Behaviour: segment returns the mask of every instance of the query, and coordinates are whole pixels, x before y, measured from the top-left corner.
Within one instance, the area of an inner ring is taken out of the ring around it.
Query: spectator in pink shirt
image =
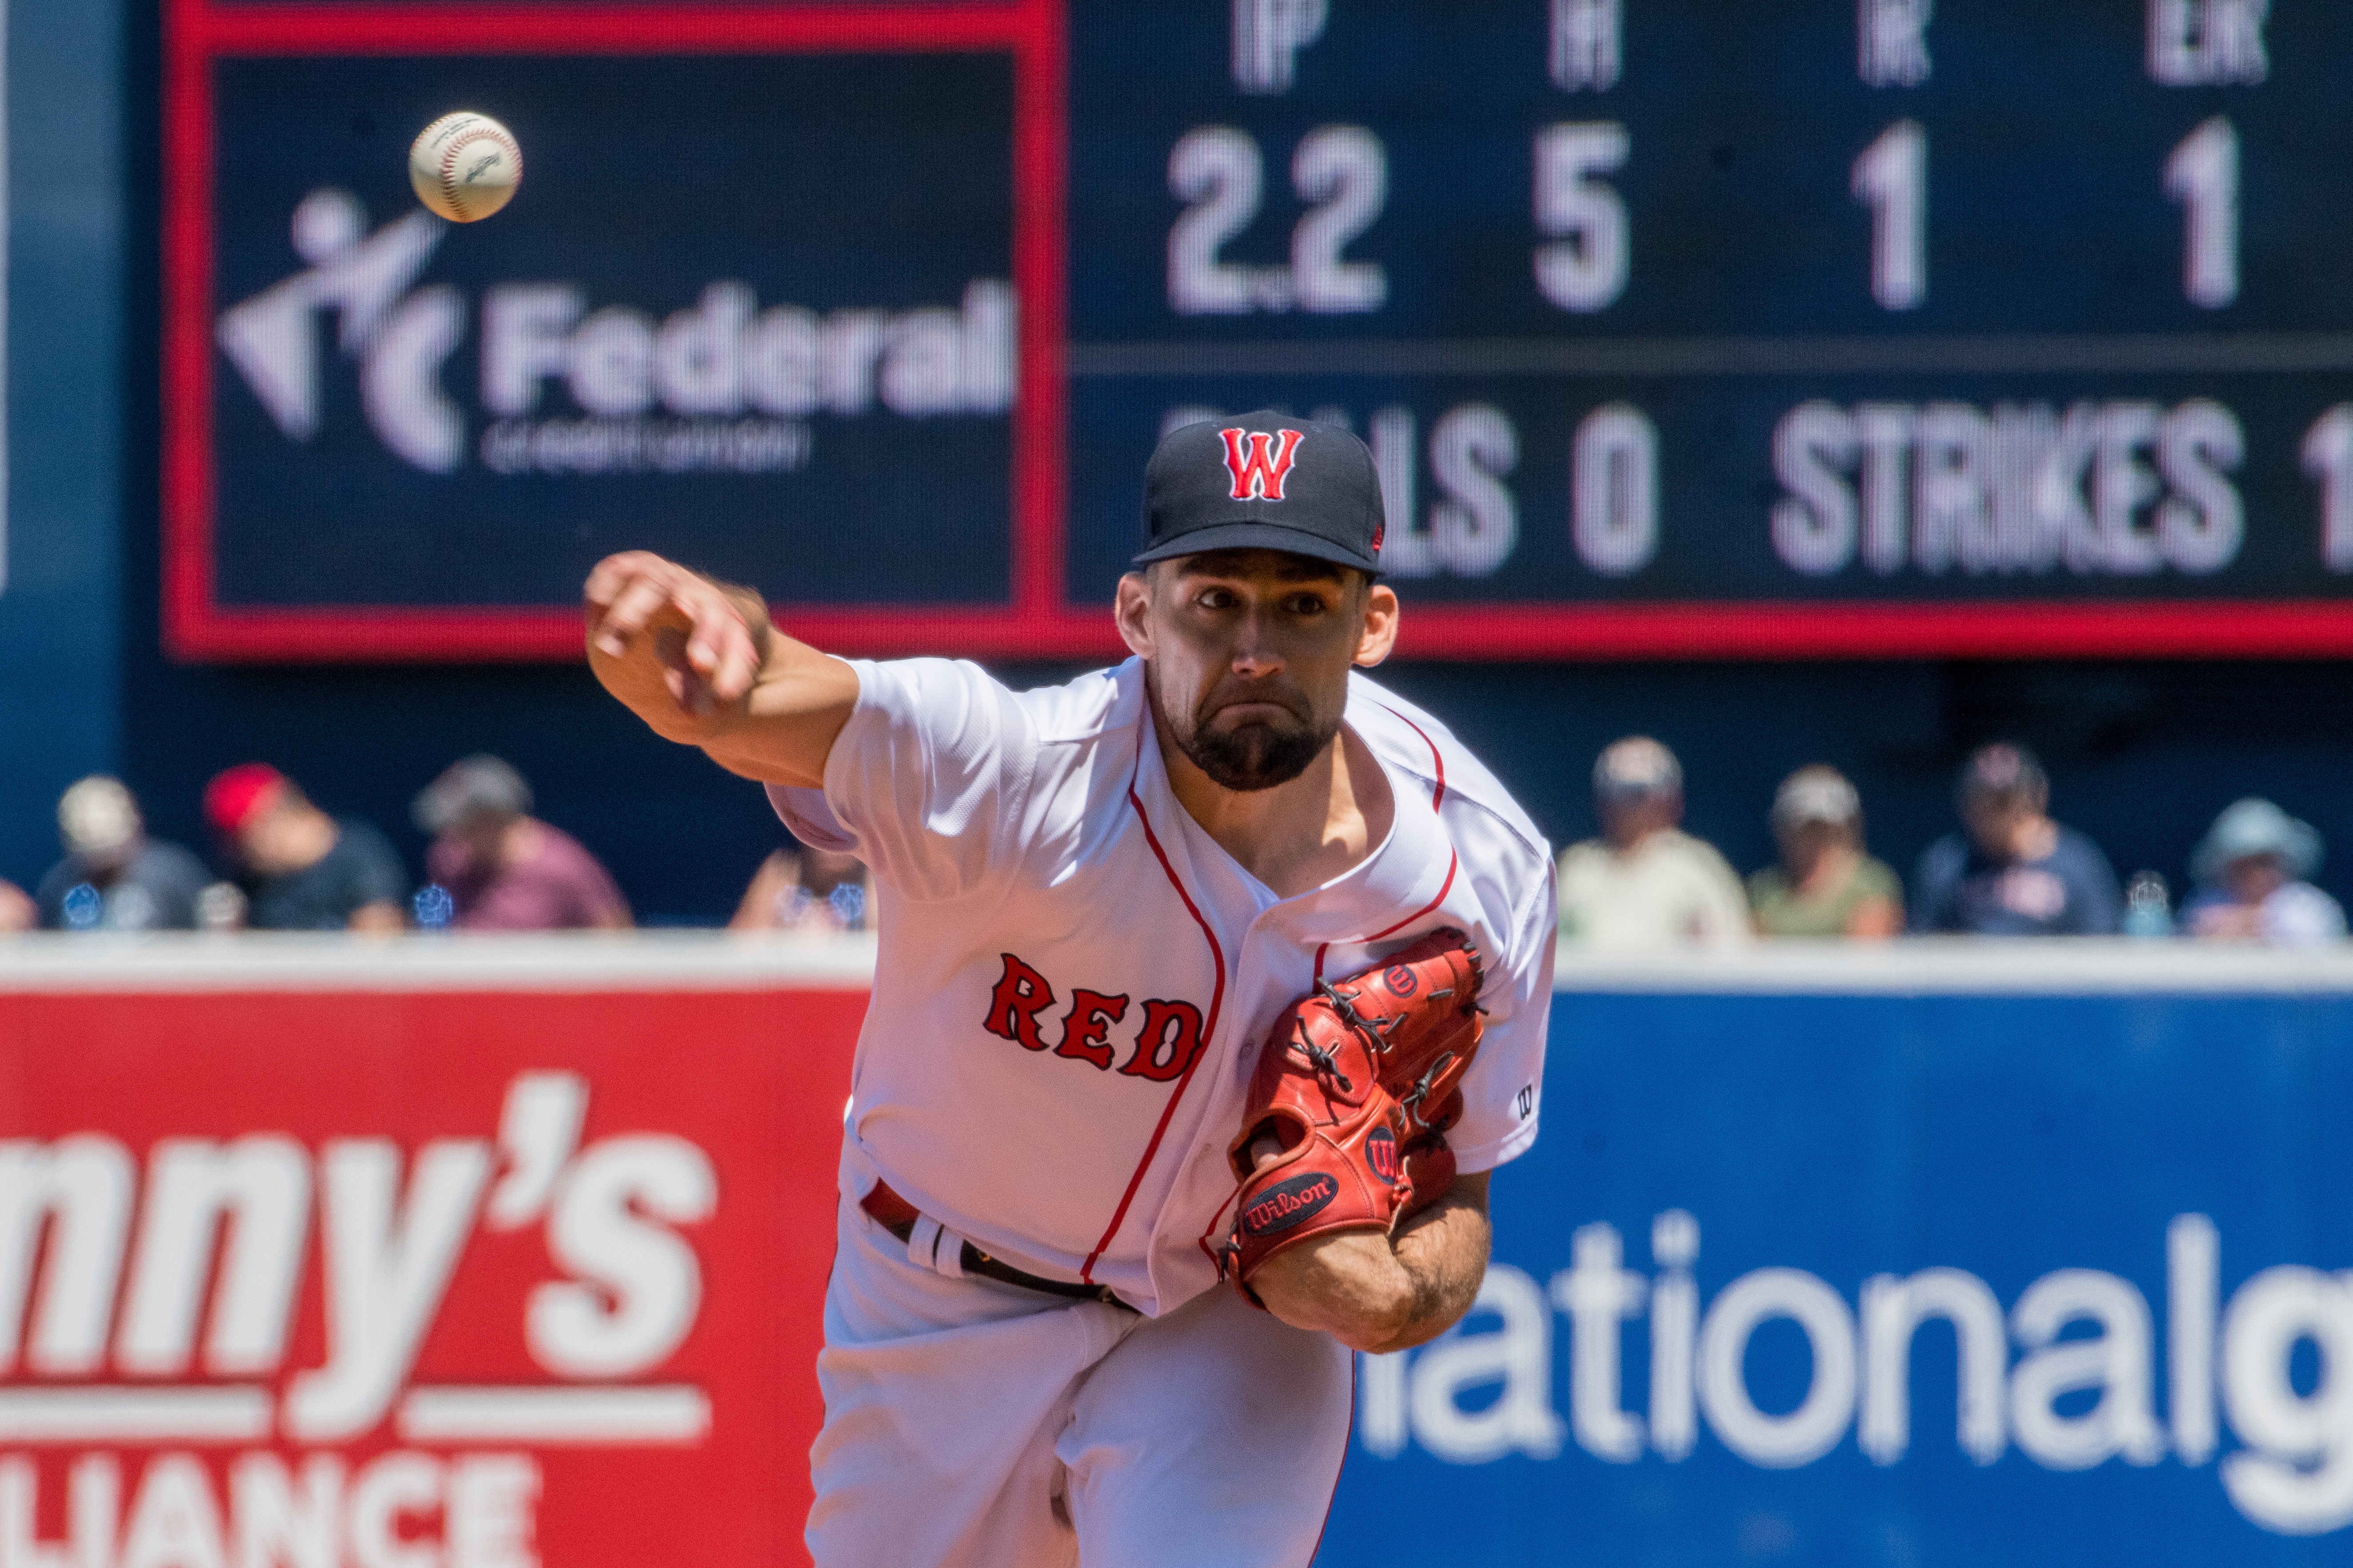
[[[518,931],[578,929],[627,929],[634,923],[625,900],[605,868],[571,836],[530,816],[533,801],[529,785],[513,767],[495,756],[478,754],[456,762],[415,799],[412,812],[420,828],[435,837],[427,853],[427,879],[447,895],[446,923],[466,930]],[[433,889],[419,896],[420,923],[438,923],[426,906]]]

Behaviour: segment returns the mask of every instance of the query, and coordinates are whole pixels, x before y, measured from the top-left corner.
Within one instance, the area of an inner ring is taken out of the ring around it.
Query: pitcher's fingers
[[[708,674],[719,665],[734,617],[727,607],[711,603],[707,598],[682,594],[673,598],[673,603],[691,618],[691,632],[684,652],[688,664],[699,673]]]
[[[609,605],[599,626],[598,645],[606,653],[617,655],[651,617],[671,601],[670,585],[656,577],[639,576],[629,583]]]
[[[739,628],[724,647],[721,660],[709,678],[713,697],[722,704],[733,704],[747,692],[757,672],[758,656],[750,639]]]
[[[626,584],[641,574],[640,552],[623,552],[607,557],[596,563],[584,584],[583,596],[586,603],[601,609],[608,605]]]
[[[723,596],[702,583],[684,585],[672,602],[689,616],[692,629],[687,651],[690,661],[696,669],[709,676],[737,646],[749,640],[740,612]]]

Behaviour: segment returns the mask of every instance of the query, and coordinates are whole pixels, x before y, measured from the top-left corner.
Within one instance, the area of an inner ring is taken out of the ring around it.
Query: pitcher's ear
[[[1400,605],[1394,589],[1375,580],[1364,593],[1363,622],[1353,663],[1367,668],[1382,663],[1393,651],[1399,630]]]
[[[1153,600],[1152,566],[1123,574],[1115,589],[1114,621],[1124,643],[1131,652],[1148,658],[1152,654],[1152,642],[1149,615]]]

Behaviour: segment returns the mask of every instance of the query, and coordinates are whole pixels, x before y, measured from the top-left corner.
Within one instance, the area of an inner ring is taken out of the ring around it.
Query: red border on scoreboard
[[[163,631],[167,652],[189,660],[458,660],[572,658],[581,654],[581,619],[571,608],[333,606],[259,609],[225,606],[216,599],[212,433],[212,62],[223,57],[285,55],[812,53],[843,51],[1008,51],[1015,64],[1013,280],[1019,303],[1018,394],[1013,418],[1011,603],[976,605],[777,605],[797,634],[849,654],[944,647],[985,656],[1096,653],[1116,647],[1107,611],[1069,607],[1064,579],[1065,33],[1062,0],[963,5],[427,5],[243,6],[166,0],[164,257]]]
[[[1422,605],[1409,610],[1399,649],[1412,656],[1448,658],[1609,660],[1644,658],[2026,658],[2332,657],[2353,655],[2353,603],[2327,600],[2295,601],[2147,601],[2137,603],[1978,602],[1838,604],[1705,602],[1557,607],[1536,605]]]
[[[1001,0],[1001,4],[781,4],[775,5],[248,5],[165,0],[164,279],[163,632],[170,655],[196,661],[440,661],[569,659],[580,655],[580,618],[569,608],[335,606],[260,609],[225,607],[216,599],[212,430],[212,61],[225,56],[438,53],[596,54],[1007,50],[1016,60],[1014,280],[1019,303],[1018,393],[1014,418],[1010,603],[981,605],[776,605],[778,617],[813,643],[850,655],[943,651],[983,657],[1093,657],[1118,651],[1107,605],[1070,604],[1066,571],[1067,46],[1063,0]],[[1817,604],[1724,601],[1602,605],[1495,603],[1412,605],[1400,647],[1408,656],[1460,659],[1947,657],[2353,656],[2353,604],[2307,600]]]

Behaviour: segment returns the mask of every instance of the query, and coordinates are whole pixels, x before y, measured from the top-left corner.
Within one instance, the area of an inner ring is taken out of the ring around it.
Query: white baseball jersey
[[[1440,925],[1466,930],[1484,955],[1485,1039],[1463,1083],[1465,1112],[1450,1137],[1461,1171],[1478,1173],[1515,1156],[1535,1138],[1556,928],[1549,848],[1522,811],[1441,724],[1359,674],[1353,677],[1345,721],[1380,762],[1396,801],[1390,833],[1361,863],[1321,888],[1279,899],[1208,836],[1174,797],[1155,738],[1141,660],[1035,692],[1013,693],[969,662],[855,662],[860,696],[829,757],[823,792],[770,788],[778,815],[805,840],[860,854],[877,881],[880,950],[873,991],[856,1055],[842,1179],[853,1200],[878,1177],[947,1230],[1032,1274],[1108,1286],[1148,1316],[1169,1312],[1213,1285],[1236,1184],[1226,1159],[1261,1044],[1275,1018],[1319,979],[1350,974]]]

